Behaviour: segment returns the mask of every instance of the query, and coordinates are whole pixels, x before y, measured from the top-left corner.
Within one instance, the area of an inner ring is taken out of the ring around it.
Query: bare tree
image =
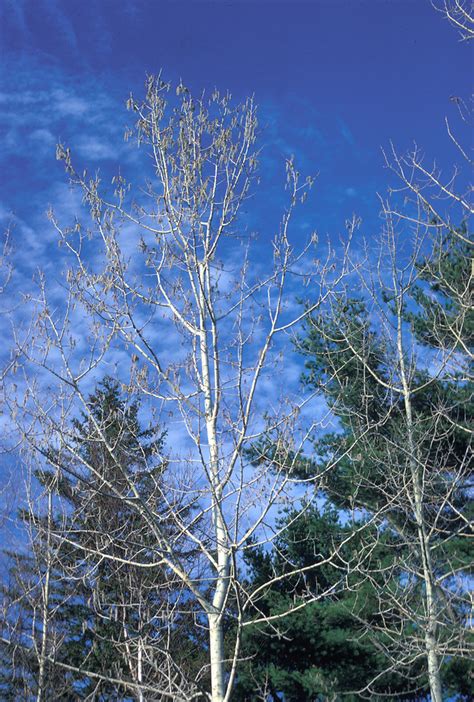
[[[384,645],[391,670],[411,675],[420,656],[425,657],[431,698],[437,702],[443,700],[442,662],[472,657],[471,604],[468,588],[470,523],[472,388],[472,234],[468,226],[473,212],[471,197],[472,156],[463,144],[469,142],[471,111],[461,97],[452,96],[459,118],[456,130],[446,117],[446,132],[460,161],[447,176],[436,162],[429,164],[418,146],[401,156],[393,146],[384,154],[387,167],[395,174],[398,183],[390,188],[390,197],[381,201],[385,227],[376,264],[369,246],[366,254],[367,269],[358,265],[357,283],[347,290],[327,317],[312,319],[316,334],[320,334],[334,388],[336,413],[343,417],[350,436],[351,482],[358,487],[351,497],[335,479],[332,484],[343,507],[379,510],[381,533],[394,535],[393,549],[400,552],[390,566],[373,573],[372,582],[379,594],[381,621],[371,625],[389,641]],[[438,7],[467,41],[473,37],[473,17],[466,3],[454,1]],[[364,692],[374,697],[377,689],[369,686]],[[361,296],[354,296],[353,289],[361,289]]]
[[[469,628],[468,539],[472,536],[469,517],[472,470],[469,461],[471,452],[472,336],[472,272],[465,227],[454,234],[451,227],[433,227],[429,217],[425,223],[406,211],[396,219],[392,202],[382,202],[385,224],[377,265],[372,261],[371,245],[367,252],[367,267],[358,266],[357,283],[336,298],[332,311],[310,317],[312,332],[318,343],[305,347],[315,355],[319,374],[330,378],[332,403],[347,435],[335,444],[336,457],[349,453],[350,461],[328,478],[328,490],[343,508],[362,511],[360,516],[377,512],[379,532],[394,556],[368,573],[379,599],[379,616],[366,624],[389,658],[388,670],[407,675],[407,685],[417,685],[417,662],[423,657],[427,664],[418,669],[420,677],[427,673],[432,700],[442,702],[443,694],[441,667],[444,660],[468,658],[472,653]],[[376,687],[372,684],[358,694],[377,695]],[[405,220],[415,222],[408,234]]]
[[[454,127],[449,117],[445,116],[446,134],[454,149],[457,161],[447,174],[433,158],[430,163],[417,144],[407,153],[401,154],[392,143],[390,150],[384,153],[386,166],[396,177],[397,185],[391,187],[391,193],[397,196],[385,204],[387,214],[408,224],[413,224],[429,229],[433,238],[442,237],[446,232],[464,242],[468,247],[473,245],[472,236],[469,231],[469,221],[474,212],[472,201],[472,154],[471,139],[473,118],[471,97],[466,101],[462,96],[452,95],[450,99],[451,105],[456,109]],[[445,0],[439,10],[459,29],[466,40],[474,37],[474,18],[469,4],[459,0]]]
[[[189,685],[176,690],[174,674],[161,694],[178,700],[199,697],[209,674],[212,689],[204,694],[214,702],[229,700],[238,667],[241,628],[266,619],[257,606],[264,591],[279,579],[296,575],[290,566],[285,574],[274,573],[267,583],[250,588],[242,574],[241,554],[271,542],[278,534],[274,513],[291,501],[304,510],[315,496],[313,488],[305,496],[304,481],[293,476],[293,466],[314,426],[300,428],[301,411],[306,401],[293,396],[279,383],[284,343],[295,328],[331,296],[346,271],[335,274],[330,250],[320,262],[315,256],[316,237],[298,254],[289,241],[290,220],[298,203],[304,200],[312,180],[301,181],[292,161],[287,162],[288,205],[273,241],[251,256],[244,209],[256,171],[256,110],[252,100],[234,107],[228,94],[194,98],[183,85],[178,85],[176,106],[168,105],[169,86],[158,77],[149,77],[143,102],[130,97],[128,106],[138,120],[127,136],[145,150],[151,170],[142,188],[132,188],[122,173],[113,177],[114,195],[103,193],[100,178],[75,169],[69,149],[59,144],[57,153],[75,186],[80,188],[91,215],[89,221],[64,228],[50,212],[61,243],[73,260],[62,289],[66,299],[58,300],[45,279],[40,279],[36,332],[24,352],[25,372],[20,417],[24,439],[36,453],[43,454],[54,469],[85,484],[86,475],[100,481],[98,492],[136,512],[147,527],[149,546],[131,542],[123,555],[109,548],[113,535],[87,546],[94,558],[144,569],[166,569],[197,604],[195,627],[208,631],[208,662]],[[164,484],[158,484],[161,509],[141,495],[134,476],[124,472],[115,446],[95,417],[87,394],[92,380],[115,361],[120,382],[169,428],[173,448]],[[106,478],[78,448],[69,418],[81,410],[121,480]],[[273,461],[251,462],[246,451],[262,437],[271,437],[275,450]],[[298,573],[304,583],[305,571],[337,561],[342,588],[351,564],[336,559],[340,544],[334,544],[334,556],[319,558]],[[290,609],[271,618],[274,626],[289,613],[327,594],[307,588]],[[304,283],[311,286],[315,300],[305,311],[294,305],[296,290]],[[232,652],[224,652],[225,620],[232,614],[236,633]],[[70,535],[55,533],[55,537],[84,553],[84,543]],[[190,545],[199,555],[198,562],[188,563],[183,545]],[[342,246],[343,258],[351,236]],[[365,557],[354,553],[354,562]]]
[[[394,272],[392,296],[398,320],[397,366],[400,370],[399,387],[404,399],[407,427],[407,440],[412,459],[412,499],[416,517],[424,583],[426,624],[424,628],[432,699],[442,700],[440,664],[444,655],[467,655],[466,640],[468,625],[461,615],[461,624],[447,643],[442,641],[447,628],[440,620],[455,610],[448,605],[459,592],[459,611],[466,613],[469,606],[462,574],[465,568],[446,565],[441,575],[435,563],[442,551],[437,538],[450,540],[449,529],[443,533],[442,514],[446,509],[464,537],[469,535],[468,499],[461,497],[461,507],[455,502],[470,486],[469,454],[456,457],[457,431],[464,435],[469,448],[469,420],[466,414],[472,385],[472,272],[473,242],[469,224],[474,210],[471,201],[472,185],[469,179],[472,172],[472,159],[461,135],[472,120],[472,113],[461,97],[451,97],[460,118],[456,131],[445,118],[447,133],[461,161],[447,177],[436,163],[429,165],[418,147],[401,157],[392,145],[390,153],[385,155],[386,163],[398,179],[399,186],[391,189],[393,197],[382,204],[390,236],[389,250],[395,251],[395,230],[402,224],[412,228],[418,253],[423,254],[423,240],[430,240],[431,253],[422,264],[412,261],[412,274],[405,273],[405,283]],[[409,387],[416,374],[417,352],[406,350],[409,335],[402,324],[407,317],[403,305],[421,279],[431,285],[424,293],[418,287],[415,300],[422,303],[425,322],[413,332],[417,338],[437,351],[436,361],[432,360],[432,378],[425,382],[453,382],[465,390],[459,417],[464,413],[464,420],[450,417],[452,409],[439,401],[431,410],[436,420],[431,446],[436,458],[435,465],[430,465],[431,457],[421,455],[414,437],[419,434],[413,410],[419,388]],[[458,27],[465,39],[472,38],[472,19],[462,3],[445,3],[443,10],[450,21]],[[428,508],[430,490],[443,496],[443,500]],[[446,443],[437,443],[440,431],[445,431]],[[427,522],[423,524],[427,509],[430,513]]]
[[[471,2],[464,0],[444,0],[439,4],[432,3],[435,9],[441,12],[451,24],[459,33],[462,40],[468,41],[474,38],[474,17]]]
[[[9,577],[3,588],[5,630],[2,641],[11,672],[3,684],[5,697],[14,696],[18,688],[29,689],[29,698],[39,699],[95,699],[101,695],[154,699],[192,699],[196,686],[186,686],[179,669],[179,660],[187,668],[186,656],[196,657],[195,649],[200,637],[183,625],[183,612],[192,614],[193,600],[183,595],[181,583],[163,568],[142,568],[143,553],[153,546],[147,526],[137,513],[104,489],[104,480],[123,490],[123,473],[131,475],[142,499],[160,514],[159,489],[166,466],[161,457],[162,438],[154,429],[140,430],[136,404],[126,402],[121,396],[116,382],[106,378],[90,399],[90,406],[103,434],[116,447],[113,463],[90,421],[74,420],[75,450],[96,468],[90,475],[76,462],[68,464],[66,472],[36,465],[32,473],[43,490],[37,499],[29,490],[28,507],[20,515],[28,537],[21,554],[9,553]],[[51,446],[48,452],[53,463],[62,461]],[[126,562],[129,555],[142,559],[137,565]],[[182,555],[183,561],[191,561],[192,552]],[[74,471],[82,472],[82,480],[73,478]],[[163,519],[162,529],[171,535]]]
[[[1,690],[5,699],[34,699],[40,702],[51,698],[53,691],[58,699],[63,699],[68,686],[60,671],[52,667],[51,662],[61,645],[63,637],[55,622],[59,609],[67,605],[67,588],[57,582],[57,568],[59,561],[59,545],[53,541],[52,525],[53,521],[53,492],[51,483],[35,497],[30,481],[27,487],[26,503],[30,508],[22,514],[28,550],[23,543],[21,550],[4,552],[9,558],[10,568],[2,583],[2,634],[1,641],[2,661]]]

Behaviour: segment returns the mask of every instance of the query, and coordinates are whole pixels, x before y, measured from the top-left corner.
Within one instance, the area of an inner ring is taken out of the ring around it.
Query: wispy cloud
[[[142,183],[144,164],[136,160],[136,148],[124,144],[122,136],[127,117],[122,104],[107,85],[91,78],[75,81],[57,66],[53,67],[32,61],[16,66],[11,65],[0,98],[0,126],[8,136],[0,152],[0,167],[8,165],[10,177],[3,195],[3,210],[13,216],[16,271],[10,290],[13,299],[35,288],[32,279],[38,267],[48,273],[51,301],[59,316],[65,297],[63,272],[66,262],[56,244],[56,233],[44,215],[48,205],[53,203],[59,220],[66,225],[71,224],[77,214],[84,213],[79,192],[69,188],[61,166],[55,162],[54,145],[59,139],[68,145],[79,161],[79,167],[100,168],[107,186],[113,168],[122,161]],[[271,258],[268,254],[269,238],[278,231],[287,196],[284,191],[285,159],[294,153],[300,170],[306,175],[324,167],[329,172],[335,155],[351,147],[339,130],[321,126],[318,112],[298,96],[282,106],[268,103],[262,107],[261,122],[264,128],[262,162],[263,185],[258,196],[253,199],[244,223],[250,233],[254,228],[263,232],[262,243],[252,261],[252,275],[258,275]],[[299,395],[300,365],[295,356],[271,371],[263,379],[257,408],[262,411],[277,404],[285,394]],[[181,359],[189,351],[169,320],[156,317],[144,330],[151,344],[164,354],[164,358]],[[117,344],[109,349],[101,369],[125,381],[130,367],[130,355],[123,345]],[[70,327],[78,362],[87,349],[90,319],[78,306],[74,311]],[[296,245],[301,244],[318,223],[311,206],[296,217],[291,234]],[[230,291],[239,272],[242,251],[240,247],[234,259],[228,260],[220,275],[224,293]],[[122,235],[127,256],[133,256],[139,241],[132,227]],[[257,329],[247,351],[250,365],[258,349],[259,334],[263,334],[262,329]],[[90,264],[100,263],[100,246],[90,256]],[[297,121],[288,117],[297,108],[305,117]],[[21,308],[19,321],[27,323],[28,308]],[[173,439],[178,447],[180,428],[172,426]],[[290,303],[296,298],[296,286],[289,286]],[[283,349],[283,342],[272,350],[276,358]],[[285,337],[286,351],[291,354],[291,341]],[[318,406],[313,417],[324,412],[324,406]],[[91,375],[87,382],[94,382],[99,377]]]

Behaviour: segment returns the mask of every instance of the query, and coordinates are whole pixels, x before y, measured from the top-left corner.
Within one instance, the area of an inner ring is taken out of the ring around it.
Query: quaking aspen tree
[[[148,532],[146,543],[130,543],[126,554],[110,548],[114,533],[90,546],[96,558],[143,570],[164,569],[195,604],[191,614],[197,632],[206,632],[208,661],[191,681],[186,670],[167,677],[161,669],[142,689],[146,699],[207,699],[220,702],[230,700],[240,658],[240,641],[243,628],[264,620],[276,629],[287,614],[329,594],[305,581],[305,573],[338,562],[339,577],[329,590],[343,588],[352,563],[340,562],[340,544],[297,571],[303,584],[295,601],[285,610],[269,618],[259,610],[259,599],[277,581],[295,576],[295,567],[271,574],[268,581],[251,587],[244,576],[242,555],[271,543],[280,533],[274,517],[289,502],[300,505],[302,515],[315,498],[313,488],[305,494],[305,482],[293,474],[292,465],[315,426],[303,426],[301,409],[309,401],[283,387],[282,356],[286,341],[303,319],[328,301],[346,273],[343,260],[336,274],[331,250],[324,252],[314,236],[298,253],[290,241],[291,220],[297,206],[304,201],[313,180],[302,181],[291,159],[286,164],[288,202],[276,234],[263,250],[247,234],[244,207],[249,201],[258,161],[256,105],[250,99],[235,107],[229,95],[193,96],[184,85],[178,85],[176,99],[170,100],[170,86],[158,76],[147,79],[145,99],[130,98],[127,104],[136,121],[126,136],[135,139],[143,158],[144,180],[134,187],[121,172],[113,178],[113,193],[109,193],[99,178],[76,168],[69,149],[59,144],[56,156],[64,163],[72,185],[81,191],[89,217],[65,228],[51,210],[50,219],[71,262],[64,283],[65,300],[56,306],[49,298],[47,279],[41,277],[36,326],[22,348],[25,372],[24,404],[16,410],[26,444],[60,474],[74,470],[74,479],[86,489],[85,475],[92,475],[112,501],[135,513]],[[122,387],[170,432],[168,466],[159,481],[160,509],[142,495],[135,475],[125,472],[115,445],[96,418],[89,396],[92,381],[109,372],[113,362]],[[70,421],[81,413],[120,479],[107,479],[78,447]],[[256,465],[248,458],[248,448],[269,435],[277,448],[278,459]],[[305,311],[293,304],[300,284],[310,285],[316,299]],[[231,652],[224,650],[224,632],[230,618],[235,634]],[[84,541],[67,536],[69,548],[84,549]],[[342,245],[342,256],[346,256],[351,231]],[[184,555],[191,548],[198,557],[189,561]],[[365,554],[350,556],[358,562]]]

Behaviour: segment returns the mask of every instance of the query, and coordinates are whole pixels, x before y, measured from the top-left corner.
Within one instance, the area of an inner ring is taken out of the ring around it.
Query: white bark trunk
[[[52,517],[52,494],[50,489],[48,495],[48,529],[46,547],[46,570],[44,584],[42,591],[42,620],[41,647],[39,661],[38,686],[37,694],[36,698],[37,702],[45,702],[45,681],[47,646],[49,631],[49,603],[50,585],[51,563],[51,539]]]
[[[212,308],[212,295],[207,261],[199,266],[200,303],[200,345],[202,384],[209,455],[209,473],[211,478],[212,498],[212,511],[217,557],[217,569],[214,594],[212,602],[212,612],[208,612],[209,632],[209,642],[211,677],[211,702],[223,702],[226,693],[223,633],[223,613],[229,585],[229,551],[224,519],[222,511],[222,487],[219,471],[219,455],[217,429],[219,379],[217,351],[215,347],[209,347],[208,332],[206,321]],[[214,369],[213,375],[216,386],[213,391],[210,369],[211,361]],[[215,341],[217,331],[213,325],[212,336]],[[211,319],[211,325],[216,324]]]
[[[138,644],[138,667],[137,672],[138,682],[140,687],[143,682],[142,663],[142,642],[140,637]],[[145,700],[141,686],[138,693],[138,702],[145,702]]]
[[[436,650],[436,640],[428,629],[426,639],[426,646],[428,653],[428,667],[429,683],[432,702],[442,702],[442,690],[438,656]]]
[[[211,696],[212,702],[223,702],[225,695],[224,658],[224,648],[222,624],[222,617],[211,613],[208,617],[209,625],[210,656],[211,672]]]
[[[427,659],[430,691],[432,702],[442,702],[442,689],[436,637],[437,621],[436,605],[433,582],[433,573],[429,542],[426,532],[423,511],[423,496],[420,469],[417,459],[415,446],[411,395],[405,365],[402,338],[402,318],[401,307],[398,309],[398,350],[407,427],[411,480],[413,488],[413,503],[417,528],[418,540],[421,556],[425,594],[426,621],[424,642]]]
[[[418,538],[421,554],[423,577],[425,588],[426,625],[425,634],[425,647],[427,658],[429,683],[432,702],[442,702],[441,683],[436,637],[437,619],[436,604],[433,583],[433,575],[429,543],[427,538],[423,515],[423,499],[419,473],[414,454],[411,456],[411,473],[414,491],[415,516],[417,524]],[[411,423],[412,419],[410,398],[406,396],[407,416],[409,423],[409,443],[410,451],[414,451],[414,446]]]

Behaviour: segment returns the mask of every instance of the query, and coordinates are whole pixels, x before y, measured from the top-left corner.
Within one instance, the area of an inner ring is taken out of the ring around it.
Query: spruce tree
[[[89,398],[89,412],[73,421],[71,435],[79,459],[76,464],[69,451],[66,466],[59,446],[50,448],[47,458],[50,465],[35,471],[36,478],[53,505],[52,515],[28,510],[22,512],[21,518],[29,527],[32,538],[30,552],[20,556],[9,554],[12,564],[8,583],[4,589],[4,599],[13,605],[8,612],[10,645],[1,648],[4,658],[2,687],[5,699],[17,699],[22,687],[26,685],[31,694],[39,695],[39,644],[43,636],[43,626],[36,613],[45,608],[49,612],[44,699],[148,700],[169,699],[151,691],[160,688],[165,677],[176,679],[199,662],[199,636],[191,636],[187,616],[192,613],[193,601],[176,582],[171,573],[162,567],[147,568],[153,545],[140,513],[134,510],[130,476],[145,505],[159,518],[166,510],[166,500],[176,499],[163,494],[161,477],[168,465],[162,454],[165,434],[154,428],[142,429],[138,418],[139,406],[122,395],[119,384],[106,377]],[[48,564],[47,553],[51,553],[48,594],[45,602],[44,578]],[[163,516],[161,527],[171,535],[171,527]],[[188,510],[188,506],[176,504],[175,509]],[[193,558],[191,549],[182,556]],[[63,470],[60,474],[54,467],[60,464]],[[106,445],[114,447],[113,456]],[[43,548],[48,540],[49,552]]]

